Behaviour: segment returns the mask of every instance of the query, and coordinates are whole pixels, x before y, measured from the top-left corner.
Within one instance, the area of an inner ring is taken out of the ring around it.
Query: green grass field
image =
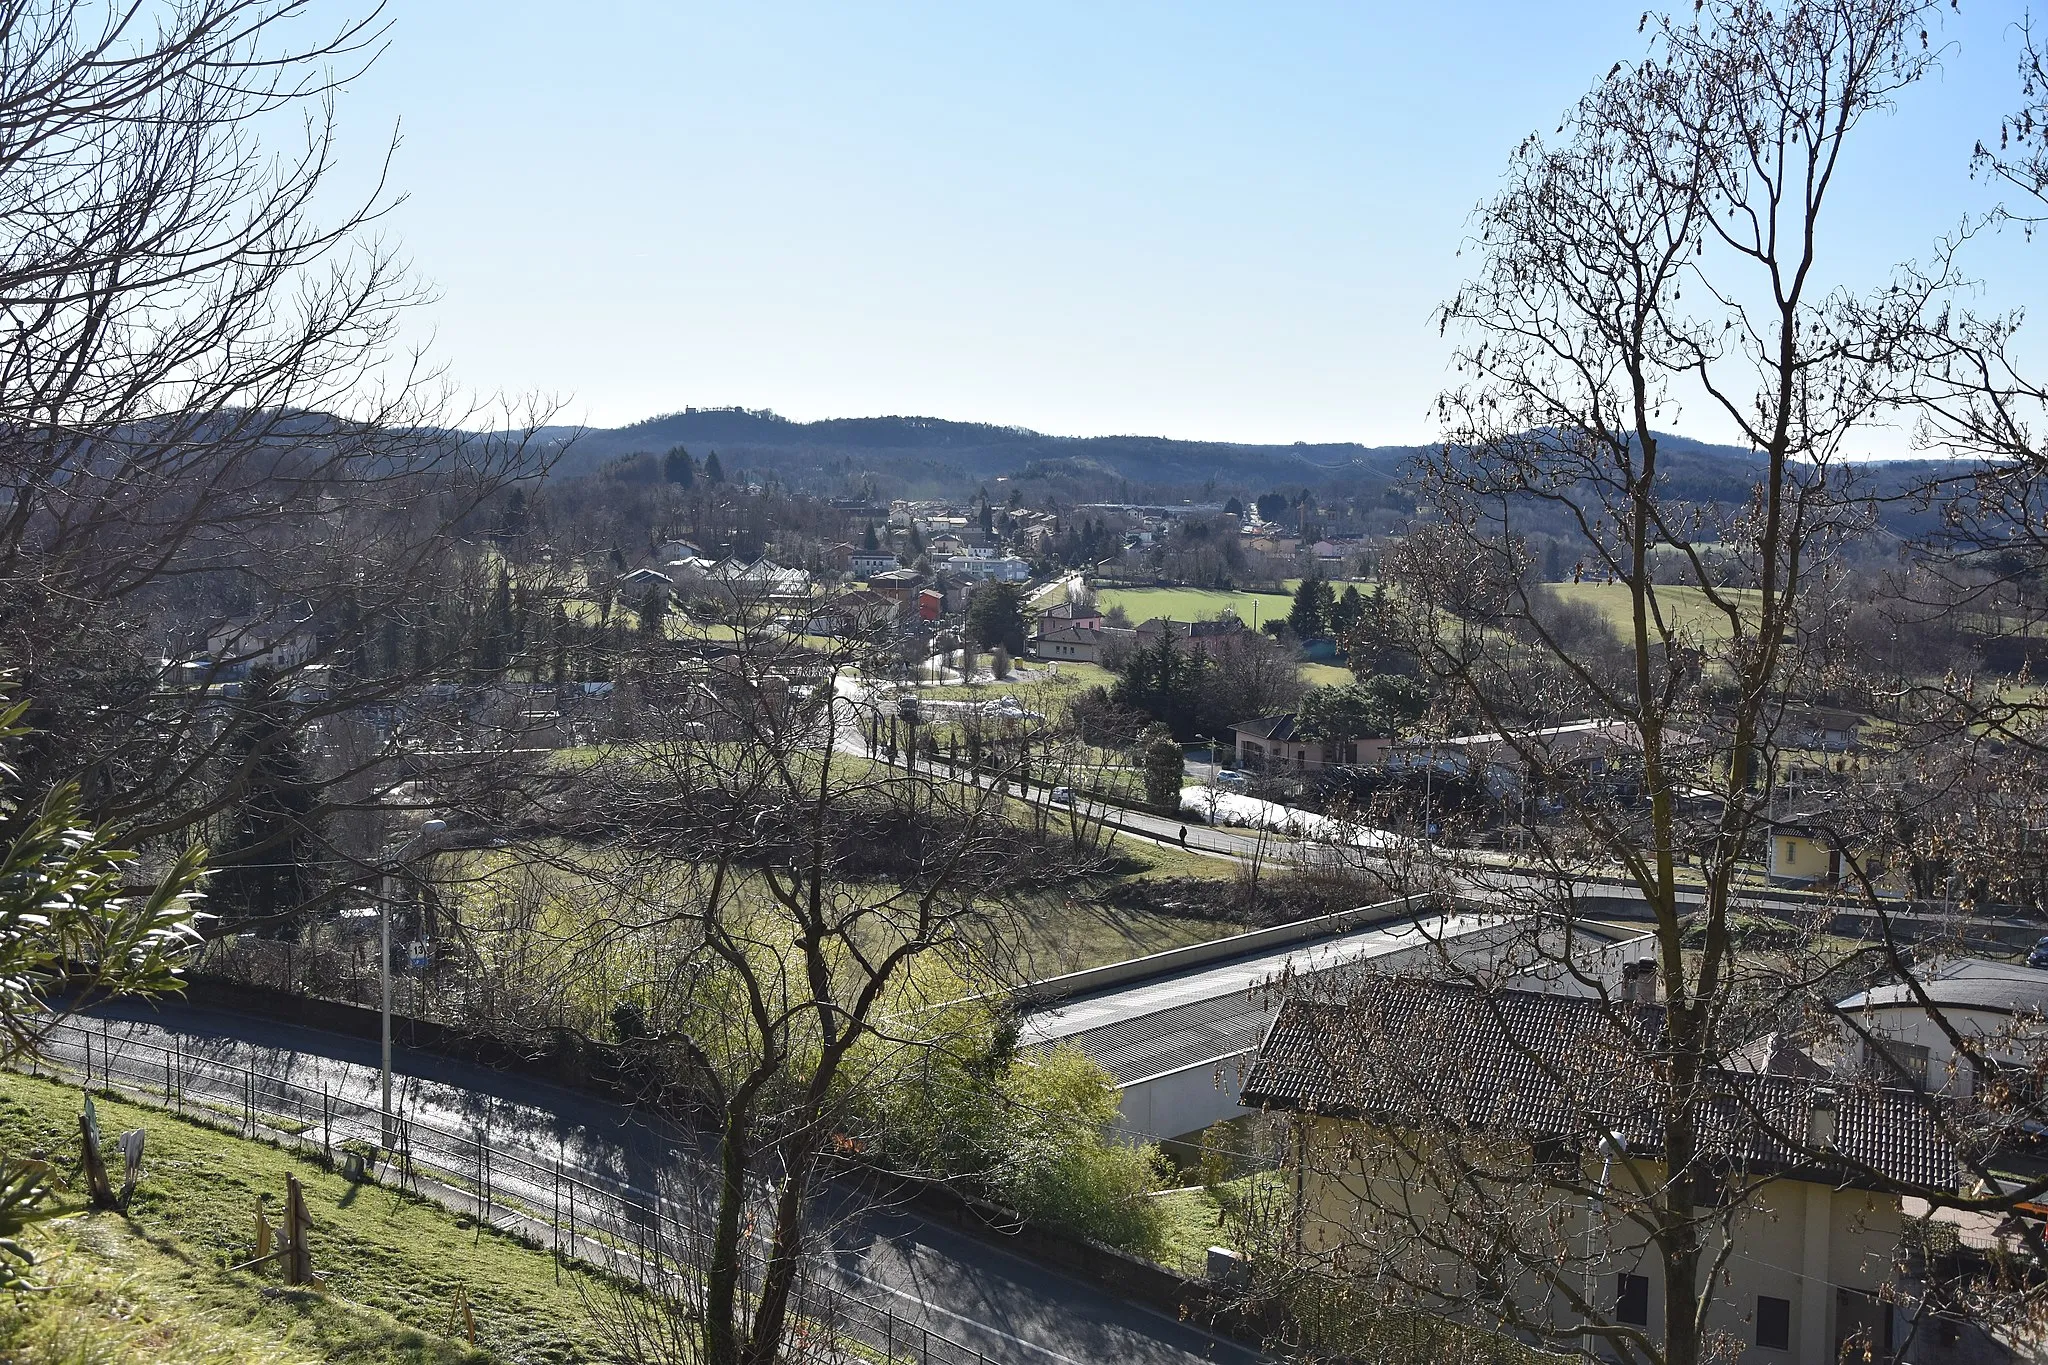
[[[0,1311],[0,1359],[12,1365],[294,1365],[314,1361],[369,1365],[503,1361],[539,1365],[606,1359],[592,1340],[582,1294],[600,1282],[572,1264],[558,1271],[551,1256],[415,1198],[373,1185],[353,1185],[315,1162],[154,1110],[95,1097],[104,1134],[141,1126],[147,1134],[143,1176],[127,1215],[86,1212],[75,1188],[62,1196],[66,1215],[29,1234],[52,1289]],[[74,1086],[0,1072],[0,1150],[75,1154],[81,1094]],[[257,1202],[277,1224],[288,1172],[300,1178],[312,1217],[314,1269],[327,1276],[326,1293],[287,1290],[274,1267],[232,1272],[227,1266],[250,1258]],[[457,1291],[468,1292],[481,1350],[451,1338]]]
[[[1156,616],[1184,622],[1211,620],[1226,609],[1232,610],[1250,627],[1286,615],[1292,603],[1290,594],[1174,588],[1103,588],[1097,594],[1098,605],[1105,611],[1121,607],[1134,625]]]
[[[1730,634],[1727,618],[1698,587],[1662,586],[1657,588],[1657,597],[1667,617],[1682,630],[1697,635],[1705,644],[1725,643]],[[1628,632],[1631,622],[1631,605],[1627,586],[1617,583],[1560,583],[1545,585],[1543,590],[1559,600],[1586,603],[1597,609],[1617,632]],[[1727,597],[1747,604],[1757,596],[1754,589],[1724,589]]]
[[[1177,588],[1103,589],[1097,593],[1098,604],[1106,611],[1120,605],[1134,624],[1156,616],[1186,622],[1212,619],[1226,609],[1234,611],[1249,627],[1285,616],[1293,603],[1290,594],[1241,592]],[[1303,681],[1313,686],[1344,685],[1354,680],[1348,668],[1331,664],[1307,663],[1300,668]]]

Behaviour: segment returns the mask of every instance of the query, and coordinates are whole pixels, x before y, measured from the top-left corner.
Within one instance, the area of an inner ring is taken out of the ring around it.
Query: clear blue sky
[[[395,182],[410,197],[390,226],[439,297],[416,326],[465,385],[561,394],[569,418],[609,426],[689,405],[747,404],[801,418],[900,413],[1013,423],[1062,434],[1137,433],[1259,441],[1426,439],[1446,356],[1428,314],[1460,279],[1459,245],[1471,207],[1490,190],[1520,136],[1554,128],[1559,111],[1618,59],[1639,54],[1641,0],[1472,0],[1414,4],[908,4],[484,3],[422,0],[397,7],[390,53],[341,106],[349,149],[359,159],[402,121]],[[1836,222],[1848,263],[1870,281],[1985,196],[1967,180],[1967,152],[2014,96],[2011,1],[1966,0],[1946,72],[1862,148]],[[1993,251],[2000,298],[2039,303],[2043,246]]]

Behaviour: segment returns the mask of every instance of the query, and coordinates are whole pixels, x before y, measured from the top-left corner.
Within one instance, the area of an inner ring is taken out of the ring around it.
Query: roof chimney
[[[1810,1093],[1806,1137],[1809,1148],[1824,1150],[1832,1148],[1836,1134],[1838,1095],[1832,1087],[1818,1087]]]
[[[1637,998],[1639,965],[1633,961],[1623,962],[1621,973],[1620,1000],[1632,1003]]]
[[[1642,1004],[1656,1004],[1658,987],[1657,970],[1657,960],[1653,957],[1642,957],[1637,962],[1637,998]]]

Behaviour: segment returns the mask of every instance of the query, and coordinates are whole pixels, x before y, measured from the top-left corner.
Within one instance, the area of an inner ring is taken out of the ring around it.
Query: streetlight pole
[[[380,1085],[383,1145],[388,1151],[396,1145],[396,1126],[392,1098],[392,983],[391,960],[391,906],[396,890],[396,868],[425,847],[446,828],[446,821],[431,818],[423,822],[418,833],[395,853],[383,877],[379,908],[380,947],[381,1041]]]

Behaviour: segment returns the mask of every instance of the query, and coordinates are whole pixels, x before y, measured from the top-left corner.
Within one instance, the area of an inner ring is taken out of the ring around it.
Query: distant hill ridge
[[[912,416],[832,418],[802,423],[765,410],[701,407],[611,429],[550,428],[541,437],[566,446],[560,473],[588,473],[614,458],[640,451],[659,453],[676,444],[718,449],[726,466],[773,468],[787,478],[808,472],[837,473],[849,458],[881,475],[929,473],[974,478],[1020,471],[1033,461],[1075,461],[1136,483],[1202,481],[1215,476],[1318,483],[1337,470],[1374,466],[1390,474],[1413,457],[1415,446],[1367,447],[1358,443],[1248,444],[1123,435],[1083,437],[1052,436],[1021,427]]]
[[[796,486],[837,486],[866,474],[898,494],[955,492],[1000,475],[1052,477],[1100,488],[1128,484],[1132,493],[1207,484],[1253,492],[1277,486],[1401,481],[1427,445],[1368,446],[1357,442],[1255,444],[1128,435],[1056,436],[1014,426],[914,416],[885,416],[797,421],[771,411],[733,408],[690,408],[612,429],[553,427],[539,436],[561,452],[556,471],[560,477],[591,473],[621,456],[685,446],[700,457],[716,448],[726,469],[771,473]],[[1713,501],[1743,497],[1760,457],[1745,449],[1665,434],[1660,441],[1671,494]],[[1895,464],[1898,476],[1920,461]]]

